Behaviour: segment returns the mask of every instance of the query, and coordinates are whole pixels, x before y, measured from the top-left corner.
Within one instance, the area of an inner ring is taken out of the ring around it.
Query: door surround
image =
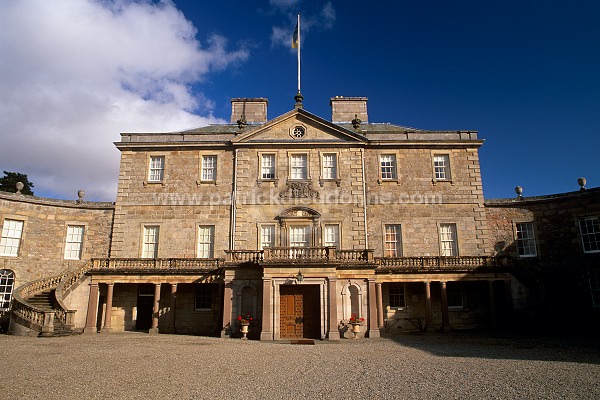
[[[280,285],[319,285],[319,293],[320,313],[319,318],[321,340],[325,338],[327,334],[327,318],[329,314],[328,310],[329,306],[329,300],[327,294],[327,279],[323,277],[319,277],[313,278],[305,277],[301,283],[287,277],[283,278],[272,278],[273,300],[273,305],[271,308],[271,312],[273,332],[273,340],[281,340],[280,323],[280,315],[281,311],[280,302]]]

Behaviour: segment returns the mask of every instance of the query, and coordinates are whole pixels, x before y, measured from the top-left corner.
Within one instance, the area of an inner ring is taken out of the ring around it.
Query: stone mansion
[[[335,340],[347,337],[378,337],[383,333],[480,328],[500,329],[534,321],[550,325],[567,312],[583,325],[598,324],[600,305],[600,190],[582,187],[580,191],[539,197],[484,201],[478,154],[482,141],[475,130],[433,131],[369,121],[366,97],[332,97],[330,121],[306,111],[299,95],[292,111],[268,120],[266,98],[232,98],[231,123],[178,132],[156,133],[123,133],[115,146],[122,152],[116,202],[112,203],[87,202],[82,198],[70,201],[0,193],[0,306],[10,318],[9,333],[42,336],[76,332],[92,333],[138,330],[151,332],[240,337],[240,319],[249,320],[249,338],[264,340],[297,339],[301,338]]]

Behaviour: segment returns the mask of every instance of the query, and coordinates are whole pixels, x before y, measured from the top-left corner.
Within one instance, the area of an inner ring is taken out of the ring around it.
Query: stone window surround
[[[4,254],[0,253],[0,257],[19,257],[21,252],[26,235],[26,223],[28,219],[27,216],[23,216],[14,214],[5,214],[0,220],[0,236],[4,226],[4,221],[9,220],[21,221],[23,225],[22,226],[21,235],[17,252],[17,254],[15,255]]]
[[[386,225],[395,225],[400,226],[400,246],[397,250],[398,256],[396,257],[400,257],[404,256],[403,250],[404,238],[405,240],[404,233],[404,229],[402,229],[403,224],[401,222],[394,220],[390,220],[392,221],[381,222],[382,236],[381,234],[382,242],[382,251],[381,253],[383,257],[385,257],[386,241]]]
[[[68,260],[80,260],[85,259],[85,237],[88,230],[88,224],[83,222],[75,221],[65,221],[64,225],[65,237],[65,245],[63,248],[63,259]],[[83,226],[83,230],[80,250],[80,254],[79,258],[75,259],[71,258],[66,258],[66,250],[68,230],[69,226]]]
[[[520,258],[533,258],[538,256],[538,248],[537,231],[537,227],[534,221],[530,219],[525,218],[523,219],[516,219],[512,221],[513,237],[515,245],[516,256]],[[517,224],[525,224],[528,223],[532,224],[533,230],[533,236],[535,253],[527,255],[519,255],[518,250],[518,243]]]
[[[149,185],[160,185],[165,188],[167,158],[164,152],[146,152],[146,169],[145,167],[146,174],[145,179],[142,183],[145,188]],[[154,181],[150,181],[150,173],[151,161],[152,157],[163,157],[163,167],[162,180]]]
[[[454,185],[453,162],[453,153],[450,151],[433,150],[431,153],[432,180],[432,184],[435,185],[441,182],[448,182],[449,184]],[[435,173],[435,156],[439,155],[444,155],[448,156],[448,162],[447,171],[448,177],[445,179],[437,179]]]
[[[329,225],[337,225],[338,229],[338,250],[343,249],[342,240],[342,226],[341,222],[337,221],[322,221],[321,224],[321,233],[322,239],[321,244],[322,242],[324,246],[326,242],[325,234],[326,236],[326,231],[325,227]]]
[[[287,150],[288,168],[288,180],[293,181],[311,181],[310,154],[310,150]],[[293,155],[306,155],[306,173],[307,175],[306,179],[292,179],[292,170],[291,159]]]
[[[219,156],[217,152],[210,150],[212,151],[201,151],[197,154],[199,155],[198,162],[198,179],[196,182],[197,186],[204,185],[208,184],[218,186],[220,166]],[[206,157],[215,157],[214,180],[202,180],[203,170],[203,159]]]
[[[340,167],[339,162],[340,158],[339,155],[339,151],[319,151],[318,154],[319,154],[320,168],[319,183],[322,188],[325,182],[335,182],[338,187],[340,186],[341,182]],[[335,178],[325,178],[323,173],[324,169],[324,161],[323,159],[325,155],[335,155],[335,174],[336,174]]]
[[[257,182],[257,186],[261,187],[262,182],[263,183],[273,182],[274,186],[277,187],[279,179],[278,178],[279,174],[278,173],[278,153],[275,151],[257,151],[258,163]],[[262,179],[262,159],[263,155],[274,155],[275,174],[275,178],[271,179]]]
[[[390,151],[381,150],[377,151],[376,158],[377,166],[376,164],[377,172],[377,182],[379,185],[392,182],[398,184],[399,184],[399,152],[390,149]],[[381,160],[382,156],[386,156],[389,155],[393,155],[395,159],[395,163],[394,167],[395,173],[395,177],[388,179],[384,179],[382,176]]]
[[[160,224],[155,222],[151,222],[147,223],[142,222],[140,225],[140,243],[139,250],[140,248],[140,253],[139,257],[144,259],[148,259],[148,257],[144,257],[144,250],[145,236],[146,228],[157,227],[158,229],[156,245],[156,249],[155,253],[157,258],[160,253]]]
[[[456,236],[456,253],[453,257],[459,257],[460,255],[461,242],[461,238],[459,234],[459,228],[457,223],[453,220],[442,220],[436,222],[438,240],[439,246],[439,256],[443,256],[442,253],[442,243],[440,231],[442,225],[454,225],[455,229],[454,232]]]
[[[196,247],[195,245],[196,250],[195,252],[197,258],[207,258],[205,257],[200,257],[199,247],[200,241],[199,243],[200,237],[200,227],[212,227],[212,234],[210,246],[211,246],[211,253],[209,258],[214,258],[216,251],[215,247],[216,239],[216,228],[215,224],[212,224],[204,222],[197,222],[195,225],[195,229],[196,241],[195,239]]]
[[[581,215],[583,216],[578,216],[576,221],[578,232],[579,230],[579,236],[582,247],[583,252],[586,254],[599,253],[600,251],[600,250],[592,250],[586,251],[585,248],[583,237],[581,230],[581,221],[585,219],[596,218],[596,219],[600,219],[600,215]]]
[[[407,287],[406,282],[388,282],[387,285],[388,305],[387,309],[397,311],[408,310],[407,301]],[[402,289],[403,305],[401,306],[392,306],[391,295],[391,288],[395,286],[400,287],[401,285]]]
[[[273,247],[276,247],[277,245],[278,234],[277,227],[278,224],[275,222],[259,222],[256,224],[257,232],[257,249],[260,250],[262,249],[262,227],[265,226],[273,226]]]

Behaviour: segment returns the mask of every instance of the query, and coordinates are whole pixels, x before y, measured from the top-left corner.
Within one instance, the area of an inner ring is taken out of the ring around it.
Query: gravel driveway
[[[507,337],[454,333],[448,334],[403,334],[392,338],[345,340],[307,345],[172,335],[149,335],[141,333],[117,333],[54,338],[31,338],[0,335],[0,360],[2,371],[0,399],[60,399],[83,398],[122,399],[165,399],[172,398],[195,399],[231,398],[258,399],[366,398],[439,399],[491,398],[496,399],[596,399],[600,398],[600,344],[567,339]]]

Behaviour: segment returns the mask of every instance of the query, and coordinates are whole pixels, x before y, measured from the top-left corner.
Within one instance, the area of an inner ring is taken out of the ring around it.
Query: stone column
[[[101,332],[106,333],[110,333],[112,329],[111,330],[112,311],[113,297],[114,287],[114,283],[108,283],[107,286],[106,310],[105,316],[104,325]]]
[[[223,314],[222,321],[221,338],[231,337],[233,332],[231,322],[232,324],[232,302],[233,298],[232,289],[232,282],[229,280],[225,280],[223,286]]]
[[[329,318],[328,337],[330,341],[335,341],[340,340],[340,335],[338,327],[337,312],[337,277],[332,277],[328,279],[328,286],[329,308]]]
[[[489,292],[490,313],[491,321],[491,325],[494,330],[497,328],[497,322],[496,309],[494,291],[493,285],[494,281],[490,280],[489,282],[488,280]]]
[[[449,321],[448,306],[447,299],[446,282],[442,281],[441,283],[440,281],[441,287],[441,296],[442,318],[442,326],[441,330],[446,332],[449,328]]]
[[[433,318],[432,314],[431,295],[430,283],[431,282],[428,281],[424,282],[425,291],[426,303],[426,331],[432,331],[433,329]]]
[[[382,296],[382,283],[376,283],[376,289],[377,305],[378,327],[383,329],[384,325],[384,314]]]
[[[89,283],[90,291],[88,305],[86,321],[86,325],[84,329],[84,333],[97,333],[97,328],[96,324],[97,322],[98,300],[98,283]]]
[[[176,333],[176,309],[177,287],[177,283],[172,283],[171,286],[170,307],[170,312],[171,316],[170,321],[170,332],[172,333]]]
[[[150,334],[158,334],[159,332],[158,326],[159,322],[159,312],[160,294],[161,284],[160,283],[156,284],[155,283],[154,300],[152,320],[152,325],[149,331]]]
[[[368,338],[376,338],[380,337],[380,332],[377,325],[377,307],[376,302],[375,283],[375,279],[369,279],[368,282]]]
[[[261,331],[260,340],[273,340],[273,334],[271,325],[272,321],[272,317],[271,312],[272,308],[271,289],[272,280],[269,278],[263,277],[263,297],[262,322],[262,329]]]

